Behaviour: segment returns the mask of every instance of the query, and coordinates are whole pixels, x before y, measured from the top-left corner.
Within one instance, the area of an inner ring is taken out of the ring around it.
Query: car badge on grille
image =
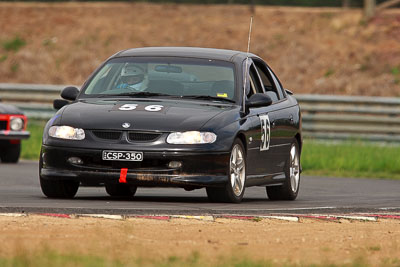
[[[122,124],[122,127],[125,128],[129,128],[131,125],[132,124],[126,122]]]

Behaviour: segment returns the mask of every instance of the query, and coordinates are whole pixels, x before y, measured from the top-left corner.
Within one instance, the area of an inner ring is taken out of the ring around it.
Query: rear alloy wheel
[[[246,173],[246,157],[243,146],[242,142],[238,139],[236,139],[233,145],[230,156],[229,167],[229,177],[228,182],[224,188],[206,188],[207,194],[210,201],[215,202],[228,202],[239,203],[242,201],[245,189]]]
[[[132,197],[135,195],[137,188],[136,186],[132,186],[124,184],[106,184],[105,187],[106,193],[113,197]]]
[[[0,157],[2,162],[7,163],[17,163],[19,159],[20,155],[21,145],[20,143],[18,144],[10,144],[4,147],[1,147]]]
[[[269,200],[295,200],[298,194],[300,182],[300,160],[298,144],[296,140],[295,140],[291,147],[286,166],[285,175],[286,173],[286,179],[283,185],[279,186],[267,186],[266,189]]]
[[[68,180],[50,180],[40,177],[40,183],[42,191],[47,197],[52,198],[65,198],[69,199],[74,197],[75,196],[77,192],[79,187],[79,183],[78,181]]]

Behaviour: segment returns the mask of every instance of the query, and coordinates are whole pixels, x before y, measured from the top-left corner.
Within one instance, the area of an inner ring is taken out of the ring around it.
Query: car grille
[[[109,140],[119,140],[121,136],[122,132],[116,131],[92,131],[92,132],[97,138]]]
[[[131,170],[135,170],[138,171],[142,170],[144,171],[169,169],[167,167],[169,160],[167,159],[145,159],[139,162],[127,161],[106,161],[101,159],[101,157],[93,157],[81,157],[85,165],[80,167],[92,168],[101,169],[110,169],[119,170],[122,168],[127,168]]]
[[[136,142],[149,142],[153,141],[157,139],[161,136],[162,133],[158,133],[138,132],[128,132],[127,134],[129,141]],[[118,140],[120,139],[122,135],[122,131],[109,131],[93,130],[92,132],[97,138],[105,140]]]
[[[7,128],[7,121],[0,121],[0,130],[6,130]]]
[[[161,134],[159,133],[152,133],[134,132],[129,132],[129,134],[128,136],[130,141],[135,141],[148,142],[153,141],[160,137]]]

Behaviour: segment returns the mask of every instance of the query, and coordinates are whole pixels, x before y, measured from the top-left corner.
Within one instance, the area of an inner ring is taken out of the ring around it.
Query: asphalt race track
[[[268,201],[264,187],[252,187],[246,189],[244,199],[241,204],[220,203],[209,203],[204,189],[187,192],[178,188],[139,188],[134,198],[113,198],[108,196],[103,187],[81,187],[73,200],[48,199],[42,194],[38,180],[38,163],[34,161],[23,161],[17,164],[8,164],[0,163],[0,212],[74,213],[123,214],[135,215],[174,214],[205,215],[231,214],[244,215],[277,214],[295,214],[316,213],[320,214],[335,213],[371,213],[400,212],[400,181],[367,179],[331,178],[302,176],[299,196],[296,201]]]

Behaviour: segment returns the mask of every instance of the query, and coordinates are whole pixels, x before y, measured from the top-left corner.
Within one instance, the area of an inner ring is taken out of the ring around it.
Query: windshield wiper
[[[221,101],[225,101],[233,103],[237,103],[235,101],[230,99],[221,97],[217,97],[205,95],[184,95],[186,96],[182,96],[182,98],[198,99],[205,100],[212,100]]]
[[[113,95],[109,95],[112,96],[132,96],[136,97],[136,96],[140,97],[155,96],[172,96],[168,94],[157,93],[149,92],[127,92],[129,93],[124,93]]]

